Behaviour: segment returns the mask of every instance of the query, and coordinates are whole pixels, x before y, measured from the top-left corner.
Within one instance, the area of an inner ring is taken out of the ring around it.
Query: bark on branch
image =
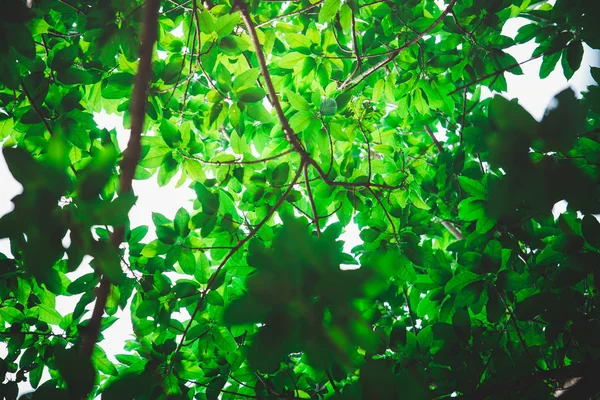
[[[131,101],[131,128],[130,137],[120,165],[120,181],[119,194],[123,195],[132,191],[132,182],[140,156],[141,150],[140,140],[142,133],[145,117],[145,112],[149,82],[151,75],[151,65],[153,48],[157,38],[158,22],[158,13],[160,5],[160,0],[146,0],[144,7],[143,25],[139,53],[139,66],[135,78]],[[90,357],[99,336],[102,318],[110,290],[111,283],[107,277],[103,276],[96,293],[96,301],[83,341],[82,350],[84,355]],[[111,244],[118,249],[124,238],[125,226],[117,226],[111,236]]]

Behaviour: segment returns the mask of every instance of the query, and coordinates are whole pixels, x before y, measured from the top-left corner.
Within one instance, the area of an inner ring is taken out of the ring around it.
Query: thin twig
[[[539,371],[542,370],[537,364],[530,353],[529,349],[526,343],[516,322],[516,317],[504,298],[496,286],[496,285],[491,284],[497,294],[501,300],[507,311],[509,312],[511,321],[515,329],[519,340],[528,358],[533,365],[535,369]]]
[[[275,204],[269,211],[265,217],[251,230],[249,234],[237,243],[224,258],[216,269],[207,283],[206,288],[203,290],[202,295],[191,314],[189,322],[186,326],[181,339],[171,359],[171,363],[169,367],[169,374],[171,371],[173,366],[173,362],[176,358],[182,347],[186,336],[196,316],[202,307],[204,303],[205,298],[218,274],[233,255],[247,243],[251,239],[255,236],[258,232],[271,218],[283,203],[300,177],[302,170],[304,167],[304,162],[301,162],[296,174],[292,181],[288,186],[286,190]]]
[[[306,184],[307,193],[314,217],[313,218],[314,223],[317,234],[317,236],[321,236],[321,232],[319,224],[319,218],[315,202],[312,193],[308,173],[308,165],[305,165],[303,169],[304,173],[304,176]]]
[[[353,71],[343,83],[341,86],[344,87],[353,76],[358,72],[359,72],[362,66],[362,60],[360,55],[357,35],[356,30],[356,19],[353,10],[351,16],[351,32],[353,44],[354,51],[356,59],[356,65]]]
[[[524,61],[514,64],[491,73],[485,75],[467,84],[461,86],[457,88],[451,92],[447,94],[449,96],[466,89],[473,85],[477,84],[493,77],[497,77],[501,74],[515,68],[546,55],[550,54],[552,53],[543,53],[532,57]]]
[[[50,134],[51,135],[53,136],[53,132],[48,123],[34,103],[34,101],[31,95],[24,84],[22,80],[21,81],[21,86],[25,95],[27,98],[32,108],[35,113],[39,118],[46,128]]]
[[[323,0],[319,0],[319,1],[304,8],[284,14],[277,16],[266,21],[256,25],[256,29],[264,26],[269,25],[273,22],[279,19],[285,18],[290,16],[297,15],[317,7],[325,1]]]
[[[430,137],[434,143],[440,154],[442,154],[444,153],[444,149],[441,145],[440,143],[435,136],[431,129],[428,125],[425,125],[424,128],[427,133]]]
[[[329,179],[321,167],[313,159],[309,158],[305,161],[310,165],[316,170],[318,174],[325,183],[330,186],[343,187],[347,189],[368,188],[378,188],[392,190],[403,188],[405,187],[406,177],[399,185],[389,185],[370,182],[348,182],[334,181]]]
[[[326,370],[326,375],[331,384],[333,389],[334,389],[335,393],[340,393],[339,389],[335,383],[333,377],[329,371],[330,370]]]
[[[426,29],[411,40],[399,48],[392,51],[388,57],[367,70],[355,78],[340,86],[339,90],[343,92],[352,88],[361,83],[365,79],[378,70],[394,60],[400,53],[415,44],[442,22],[445,17],[452,9],[457,0],[451,0],[449,4],[436,20]]]
[[[182,249],[190,251],[201,251],[201,252],[213,250],[222,249],[226,249],[230,250],[234,248],[236,246],[216,246],[196,247],[190,247],[183,245],[179,245]]]
[[[202,163],[216,165],[220,166],[221,165],[248,165],[261,163],[276,159],[286,155],[294,152],[294,150],[288,150],[282,153],[264,158],[255,160],[237,160],[239,159],[228,161],[210,161],[187,155],[183,151],[179,150],[179,152],[184,158],[193,160],[198,161]]]
[[[416,320],[413,314],[413,311],[410,302],[406,287],[407,286],[403,285],[403,293],[405,297],[405,300],[407,304],[407,307],[415,335],[418,334],[419,331],[416,324]]]

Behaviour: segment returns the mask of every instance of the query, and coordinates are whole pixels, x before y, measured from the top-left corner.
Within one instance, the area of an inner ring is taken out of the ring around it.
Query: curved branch
[[[245,4],[240,0],[235,0],[234,5],[240,12],[241,17],[245,24],[256,52],[261,72],[266,84],[270,99],[282,126],[286,138],[292,146],[293,150],[299,153],[304,160],[308,155],[302,144],[296,134],[291,127],[283,111],[276,92],[273,85],[264,54],[261,47],[256,31]]]
[[[140,62],[135,79],[131,102],[131,129],[129,141],[120,165],[120,181],[119,194],[123,195],[132,191],[132,182],[141,152],[141,145],[140,141],[144,124],[147,95],[151,73],[152,51],[157,38],[158,22],[158,13],[160,5],[160,0],[145,0],[142,34],[142,41],[139,51]],[[82,351],[87,356],[91,356],[100,332],[103,313],[110,290],[111,283],[107,277],[103,275],[96,296],[96,302],[87,329],[87,333],[83,339]],[[113,246],[118,249],[124,238],[125,226],[118,226],[114,231],[110,238]]]

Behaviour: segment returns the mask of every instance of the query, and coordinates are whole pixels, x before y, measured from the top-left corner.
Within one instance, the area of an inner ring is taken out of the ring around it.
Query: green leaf
[[[198,199],[201,203],[203,212],[210,215],[214,214],[218,211],[219,205],[219,201],[217,196],[211,192],[201,183],[197,182],[194,186],[195,191]]]
[[[426,100],[425,100],[423,96],[421,88],[417,88],[413,93],[412,101],[414,106],[419,113],[424,115],[429,113],[429,107]]]
[[[100,346],[96,345],[93,350],[92,357],[92,361],[96,368],[103,373],[115,376],[118,375],[118,371],[112,362],[108,359],[106,354]]]
[[[184,208],[180,208],[177,212],[175,217],[174,222],[175,233],[179,236],[183,238],[187,237],[190,232],[189,226],[188,226],[190,219],[189,213]]]
[[[3,307],[1,308],[0,309],[0,317],[9,324],[19,323],[23,321],[24,320],[24,316],[22,312],[14,308],[10,307]]]
[[[57,72],[65,70],[73,66],[73,63],[78,54],[79,47],[75,45],[64,47],[57,50],[52,53],[53,56],[49,66],[52,69]]]
[[[539,73],[540,79],[544,79],[548,77],[555,69],[558,62],[561,56],[561,52],[558,52],[543,56],[543,58]]]
[[[372,97],[373,101],[378,102],[382,95],[384,91],[385,82],[383,79],[379,79],[381,80],[377,81],[373,88],[373,93]]]
[[[219,327],[218,329],[214,329],[211,331],[214,339],[217,346],[225,351],[235,351],[238,347],[236,342],[232,335],[227,328],[223,327]]]
[[[496,221],[490,218],[485,215],[481,215],[477,221],[476,228],[476,232],[481,235],[482,235],[488,232],[495,226],[496,222]]]
[[[199,27],[201,31],[206,34],[209,34],[216,31],[215,19],[209,11],[203,8],[199,13]],[[221,21],[219,24],[219,28],[223,30],[225,21]]]
[[[411,202],[414,206],[418,208],[426,211],[431,209],[431,207],[426,204],[421,197],[419,193],[413,190],[410,194],[410,198]]]
[[[278,63],[281,68],[292,69],[296,68],[297,66],[301,66],[303,61],[306,57],[306,55],[296,52],[290,52],[279,59],[279,63]]]
[[[301,132],[308,128],[312,120],[313,116],[310,112],[304,111],[299,111],[292,116],[289,120],[289,123],[292,129],[296,132]]]
[[[288,100],[290,104],[295,110],[302,111],[309,111],[311,108],[309,103],[301,96],[291,91],[287,91],[286,94]]]
[[[260,75],[260,70],[256,68],[253,68],[246,71],[235,77],[232,86],[233,90],[237,92],[241,90],[254,87],[257,80]]]
[[[459,176],[458,179],[460,186],[468,193],[475,198],[484,200],[487,195],[487,191],[481,182],[475,180],[464,176]]]
[[[42,303],[38,305],[39,318],[40,320],[47,323],[51,325],[59,325],[62,319],[62,317],[54,308]]]
[[[320,105],[320,110],[323,115],[327,116],[331,116],[336,114],[337,110],[337,104],[335,100],[330,98],[327,98],[323,99]]]
[[[575,72],[579,69],[583,57],[584,51],[583,45],[581,40],[575,40],[570,42],[567,48],[567,56],[568,64],[572,71]]]
[[[463,289],[466,286],[481,279],[480,276],[469,271],[463,271],[452,278],[445,286],[445,293],[450,294],[456,293]]]
[[[471,197],[464,200],[460,203],[458,207],[459,211],[459,218],[465,221],[473,221],[478,219],[484,216],[483,202],[473,197]]]
[[[517,34],[515,38],[515,42],[522,44],[527,42],[534,38],[540,31],[538,24],[529,23],[529,24],[524,25],[519,29]]]
[[[289,177],[290,168],[288,163],[286,162],[280,164],[273,170],[272,179],[273,184],[278,186],[282,186],[288,181]]]
[[[328,22],[336,15],[340,8],[341,4],[341,0],[325,0],[319,12],[318,17],[318,22],[321,24]]]
[[[600,251],[600,223],[594,216],[590,215],[586,215],[581,222],[581,226],[582,234],[587,243]]]
[[[256,87],[254,88],[250,88],[244,89],[236,93],[240,101],[247,102],[257,102],[261,100],[265,97],[265,91],[261,88]]]
[[[240,16],[239,12],[235,12],[230,14],[226,14],[217,18],[214,24],[214,30],[217,34],[219,38],[221,38],[230,34],[231,34],[234,28],[240,21]]]
[[[236,132],[232,132],[231,136],[230,137],[230,142],[231,148],[235,154],[244,154],[246,150],[246,144],[243,137],[240,137]]]
[[[207,294],[206,299],[206,301],[210,304],[214,306],[224,306],[224,301],[223,297],[216,291],[212,290]]]

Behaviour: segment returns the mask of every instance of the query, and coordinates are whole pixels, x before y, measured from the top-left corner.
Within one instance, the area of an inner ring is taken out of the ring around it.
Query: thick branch
[[[304,159],[308,156],[304,148],[289,123],[283,111],[269,73],[265,57],[257,35],[256,30],[245,5],[242,1],[238,0],[234,4],[238,9],[245,24],[256,52],[262,76],[263,76],[272,104],[276,111],[286,138],[292,146],[293,150],[300,154]]]
[[[158,12],[161,0],[145,0],[143,24],[139,54],[140,59],[138,70],[135,77],[134,86],[131,99],[131,129],[129,141],[120,165],[120,184],[119,191],[121,196],[132,191],[132,182],[140,156],[141,150],[140,140],[143,128],[149,83],[151,74],[152,51],[157,37],[158,19]],[[94,309],[87,328],[87,333],[83,339],[83,353],[90,357],[100,332],[102,318],[110,290],[110,281],[104,276],[97,291]],[[118,249],[124,238],[124,226],[115,227],[111,240],[112,245]]]

